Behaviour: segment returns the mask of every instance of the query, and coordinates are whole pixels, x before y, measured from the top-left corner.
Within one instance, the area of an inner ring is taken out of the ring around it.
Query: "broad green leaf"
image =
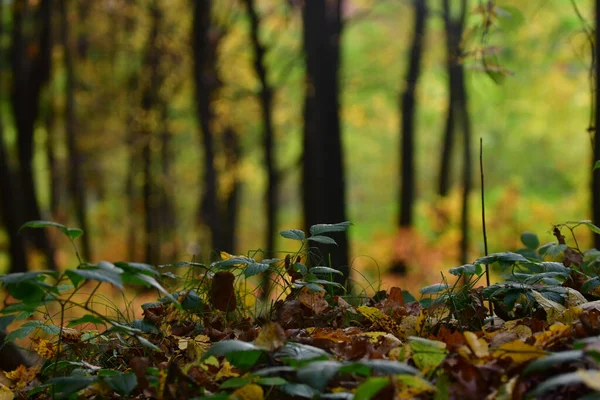
[[[46,293],[40,286],[40,282],[34,281],[28,281],[20,283],[7,285],[8,292],[16,299],[20,300],[21,302],[26,303],[38,304],[42,300],[43,300]]]
[[[535,390],[528,393],[528,396],[538,397],[547,391],[561,386],[575,385],[583,383],[583,378],[580,373],[576,371],[558,375],[547,379],[546,379],[533,389]]]
[[[337,242],[332,238],[326,236],[316,235],[317,236],[312,236],[307,239],[310,241],[311,241],[324,244],[328,244],[337,245]]]
[[[479,264],[488,265],[497,262],[512,264],[520,262],[526,263],[529,262],[526,258],[521,255],[517,253],[509,252],[503,252],[501,253],[497,253],[482,257],[476,260],[474,264]]]
[[[369,400],[374,399],[378,392],[389,384],[390,384],[390,379],[387,377],[370,377],[358,386],[354,394],[354,400]]]
[[[289,383],[291,384],[282,385],[280,388],[281,391],[286,394],[303,398],[313,399],[321,393],[310,386],[305,384]]]
[[[18,339],[22,339],[30,335],[36,328],[35,326],[25,326],[27,327],[23,327],[13,330],[15,331],[10,332],[6,335],[5,342],[7,342],[8,343]]]
[[[202,361],[210,356],[225,356],[233,352],[237,352],[250,351],[255,350],[262,351],[260,348],[251,343],[241,341],[237,340],[223,340],[223,341],[216,343],[209,348],[202,356]]]
[[[356,362],[369,367],[373,371],[385,375],[408,374],[418,374],[419,372],[417,369],[405,363],[391,360],[375,359],[369,359]]]
[[[538,238],[536,234],[529,232],[523,232],[521,236],[521,242],[529,249],[534,250],[538,248],[540,244],[539,238]]]
[[[312,346],[304,344],[293,342],[287,342],[275,355],[275,357],[285,359],[283,358],[292,359],[298,361],[308,360],[326,357],[331,357],[331,355],[325,351],[319,348]]]
[[[101,378],[94,376],[71,375],[71,376],[52,378],[47,382],[54,386],[54,394],[56,398],[65,398],[70,396],[91,385]]]
[[[40,320],[36,320],[32,321],[29,321],[23,324],[21,328],[27,328],[29,327],[38,328],[45,332],[46,334],[51,336],[58,335],[60,332],[60,327],[55,325],[50,324],[46,324],[44,321]]]
[[[178,304],[177,300],[164,288],[160,284],[156,279],[152,277],[142,273],[137,273],[136,272],[135,277],[143,282],[147,285],[156,289],[160,292],[171,301],[174,303]]]
[[[247,278],[258,274],[264,272],[270,268],[270,264],[262,263],[256,263],[256,262],[244,268],[244,274]]]
[[[109,283],[123,290],[124,290],[122,281],[121,274],[96,268],[91,267],[81,268],[82,269],[67,270],[66,273],[68,277],[74,276],[78,276],[84,278],[88,280],[92,280]]]
[[[220,389],[229,389],[242,387],[247,385],[253,383],[253,379],[250,377],[234,377],[225,381],[220,385]]]
[[[156,277],[160,274],[154,267],[148,264],[141,263],[125,262],[116,262],[115,265],[120,268],[126,271],[139,273],[147,275],[151,275]]]
[[[259,350],[254,350],[234,352],[229,352],[226,356],[227,360],[234,366],[240,369],[245,370],[252,368],[260,359],[265,352],[261,349]]]
[[[203,312],[205,307],[204,301],[198,294],[195,290],[191,290],[184,294],[180,298],[181,304],[184,310],[187,310],[195,312]]]
[[[594,165],[593,170],[595,170],[599,168],[600,168],[600,160],[598,161],[596,161]]]
[[[45,228],[52,227],[60,229],[63,234],[64,234],[72,240],[73,240],[82,235],[83,231],[77,228],[69,228],[61,224],[55,222],[49,221],[29,221],[20,227],[19,231],[20,231],[26,228]]]
[[[145,320],[139,319],[135,319],[137,320],[132,321],[131,325],[136,329],[138,329],[145,333],[158,334],[160,333],[160,331],[156,326],[149,322]]]
[[[113,263],[112,263],[105,261],[100,261],[96,266],[98,269],[118,274],[121,274],[125,271],[121,268],[116,267]]]
[[[157,352],[161,352],[162,350],[157,346],[151,342],[147,339],[142,336],[138,335],[135,336],[135,337],[143,347],[145,347]]]
[[[296,229],[289,229],[291,230],[286,230],[280,231],[280,235],[285,238],[295,240],[303,241],[305,238],[305,234],[303,231]]]
[[[14,322],[16,320],[17,316],[13,314],[9,315],[8,315],[0,317],[0,331],[5,332],[10,324]]]
[[[456,276],[467,275],[479,274],[482,272],[482,268],[480,264],[475,265],[473,264],[466,264],[461,266],[452,268],[449,271],[449,273]]]
[[[255,261],[253,258],[245,257],[232,257],[225,260],[214,262],[210,265],[211,269],[221,269],[249,265],[255,263]]]
[[[280,377],[263,377],[256,380],[256,383],[262,386],[278,386],[290,383],[288,381]]]
[[[342,232],[347,230],[352,224],[348,221],[334,224],[318,224],[311,226],[309,230],[311,235],[313,236],[331,232]]]
[[[342,275],[344,274],[340,271],[336,269],[328,267],[322,266],[317,266],[310,269],[310,273],[313,274],[335,274]]]
[[[439,284],[435,284],[421,288],[420,291],[421,294],[435,294],[443,292],[449,288],[449,284],[437,283]]]
[[[46,270],[42,271],[36,271],[21,273],[13,273],[4,275],[0,275],[0,281],[5,285],[33,281],[35,281],[31,283],[36,283],[41,280],[45,280],[45,275],[53,276],[56,277],[58,273],[54,271]]]
[[[288,366],[277,366],[275,367],[270,367],[259,369],[261,370],[254,371],[254,375],[263,376],[277,375],[281,375],[287,373],[291,373],[296,371],[296,368],[295,368]]]
[[[319,391],[323,391],[331,379],[335,376],[342,365],[340,362],[327,360],[328,361],[317,361],[309,363],[297,371],[297,378],[301,381],[308,384]]]
[[[413,360],[416,366],[421,370],[430,370],[440,365],[445,358],[448,352],[446,348],[446,344],[442,342],[416,337],[410,337],[409,342]]]
[[[94,315],[91,314],[87,314],[79,318],[75,319],[74,319],[69,322],[67,326],[71,327],[83,324],[106,325],[106,321]]]
[[[572,362],[578,362],[583,359],[585,353],[581,350],[571,350],[567,351],[564,351],[552,354],[546,357],[536,359],[528,364],[523,373],[528,374],[534,372],[538,372],[545,371],[549,369],[554,368],[558,365],[563,363]]]
[[[120,394],[126,396],[134,390],[137,385],[137,376],[133,373],[125,373],[114,371],[118,373],[117,374],[110,376],[103,377],[103,381],[107,383],[110,387]]]
[[[559,244],[555,242],[551,242],[543,245],[538,249],[538,252],[542,257],[547,256],[551,257],[555,257],[563,253],[569,247],[565,244]]]

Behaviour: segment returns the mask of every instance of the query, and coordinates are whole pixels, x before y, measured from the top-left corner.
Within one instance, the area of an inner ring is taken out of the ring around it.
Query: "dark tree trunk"
[[[210,35],[212,0],[193,1],[194,6],[193,15],[193,30],[192,35],[194,62],[193,72],[195,83],[196,110],[201,132],[202,151],[204,156],[204,170],[201,185],[203,189],[198,214],[199,220],[209,228],[212,238],[212,248],[223,249],[222,236],[222,230],[220,225],[217,198],[217,175],[214,163],[215,154],[214,143],[214,133],[212,127],[214,115],[211,105],[214,93],[219,84],[216,66],[216,47],[219,39],[214,35]]]
[[[305,108],[303,179],[303,205],[306,225],[310,226],[319,223],[338,223],[346,220],[345,190],[344,168],[339,111],[339,90],[340,44],[342,29],[341,1],[312,0],[304,3],[303,14],[303,34],[307,74]],[[338,242],[338,248],[319,246],[323,256],[322,265],[328,265],[331,258],[331,265],[343,272],[343,277],[336,276],[338,282],[345,284],[349,277],[348,256],[349,249],[347,232],[331,235]]]
[[[460,45],[461,40],[464,28],[464,21],[466,17],[466,0],[461,0],[461,11],[458,19],[453,18],[451,14],[451,8],[448,0],[443,0],[443,16],[446,33],[447,65],[449,83],[448,100],[449,103],[444,135],[443,146],[441,152],[441,159],[439,177],[439,191],[440,196],[446,196],[449,191],[451,183],[451,169],[452,154],[456,130],[457,118],[457,113],[462,101],[460,98],[462,76],[464,73],[461,59],[462,55]]]
[[[415,137],[416,95],[416,90],[421,68],[427,11],[426,0],[418,0],[414,3],[415,11],[415,22],[408,69],[406,77],[406,85],[400,101],[401,111],[401,132],[400,155],[401,159],[400,168],[401,184],[399,198],[400,205],[399,220],[399,227],[402,231],[411,229],[413,224],[413,210],[415,199],[415,151],[414,147]],[[397,259],[391,271],[403,275],[407,268],[407,259]]]
[[[153,161],[152,152],[153,128],[150,121],[145,120],[141,124],[140,138],[142,142],[142,164],[143,182],[142,194],[144,209],[144,225],[146,238],[145,243],[145,262],[155,266],[160,260],[160,235],[157,217],[158,206],[157,201],[156,184],[153,169]],[[159,7],[158,0],[154,0],[149,10],[151,18],[151,25],[144,62],[144,70],[143,74],[146,78],[143,82],[142,102],[141,107],[145,115],[149,115],[157,106],[161,81],[160,70],[160,52],[158,46],[158,36],[162,18],[162,11]]]
[[[21,189],[21,193],[12,197],[16,201],[22,201],[22,214],[18,216],[18,225],[30,220],[37,220],[42,219],[38,203],[32,162],[34,149],[34,127],[39,115],[40,97],[42,89],[48,80],[50,71],[51,23],[51,0],[41,0],[34,13],[34,24],[37,28],[35,38],[28,38],[25,32],[25,20],[30,12],[28,4],[25,0],[16,0],[13,4],[13,29],[11,55],[11,63],[13,83],[11,97],[11,101],[18,138],[17,144]],[[54,251],[45,230],[34,230],[29,233],[36,247],[45,253],[49,268],[56,268],[54,257]],[[38,52],[31,57],[27,50],[33,44],[33,40],[37,40]]]
[[[220,222],[222,225],[222,237],[221,239],[222,249],[231,252],[235,252],[236,248],[236,228],[239,205],[239,195],[241,187],[241,182],[238,176],[239,162],[241,155],[241,149],[238,136],[234,130],[230,127],[225,130],[223,137],[223,141],[225,152],[226,165],[225,166],[226,170],[233,175],[233,182],[230,190],[227,194],[224,203],[225,207],[220,207]]]
[[[18,217],[23,212],[20,208],[21,203],[13,196],[7,195],[16,193],[15,184],[16,180],[8,161],[8,154],[4,145],[3,114],[0,109],[0,189],[3,194],[0,198],[0,216],[7,234],[9,258],[9,272],[26,272],[28,269],[27,259],[25,251],[25,247],[22,236],[18,234],[19,224]],[[2,18],[0,18],[0,37],[3,36],[4,27]],[[0,2],[0,15],[3,15],[3,2]],[[0,47],[0,57],[6,56],[2,51],[2,47]],[[0,95],[5,89],[0,85]]]
[[[52,219],[59,222],[63,222],[61,206],[61,199],[63,190],[60,169],[60,164],[56,156],[56,148],[58,141],[56,129],[56,106],[54,100],[54,93],[48,93],[47,100],[47,106],[45,111],[44,120],[47,136],[45,146],[47,162],[48,162],[49,178],[50,204],[50,212]]]
[[[468,108],[468,98],[465,79],[465,73],[462,61],[462,52],[460,45],[467,13],[467,0],[461,0],[459,13],[457,18],[452,18],[449,0],[443,0],[443,15],[447,36],[447,64],[449,79],[449,98],[448,113],[440,173],[440,195],[447,195],[449,188],[449,177],[451,162],[452,144],[457,128],[463,133],[463,175],[462,182],[463,186],[461,218],[461,227],[462,235],[460,245],[460,260],[464,265],[468,260],[469,228],[469,207],[468,200],[472,185],[472,161],[471,126]]]
[[[68,187],[75,210],[78,226],[86,233],[81,237],[82,247],[83,258],[91,261],[92,254],[90,240],[90,233],[88,229],[84,182],[82,174],[83,172],[83,165],[77,139],[77,120],[75,106],[75,89],[76,87],[73,54],[69,40],[69,29],[70,23],[68,17],[67,0],[59,0],[61,21],[60,39],[63,47],[64,55],[66,87],[65,90],[66,104],[65,117],[65,132],[69,164],[68,173],[69,171]]]
[[[254,0],[245,0],[251,27],[250,33],[252,45],[254,53],[254,69],[261,84],[259,96],[261,108],[263,124],[263,145],[265,153],[265,167],[267,174],[267,189],[265,194],[266,214],[265,246],[264,248],[266,257],[271,257],[274,251],[277,222],[277,197],[279,185],[279,178],[275,163],[273,113],[273,99],[274,91],[268,81],[268,77],[265,57],[266,53],[266,49],[260,41],[260,19],[257,12]],[[270,282],[270,278],[269,274],[265,274],[262,285],[264,296],[268,293]]]
[[[600,80],[600,53],[597,48],[600,44],[600,0],[595,0],[595,57],[595,107],[595,127],[593,145],[593,157],[592,162],[600,161],[600,96],[599,84]],[[594,169],[592,175],[592,182],[591,186],[592,194],[592,216],[595,225],[600,226],[600,169]],[[596,249],[600,249],[600,235],[594,235],[594,244]]]
[[[177,243],[174,233],[177,222],[175,209],[173,205],[172,194],[176,192],[174,187],[169,184],[171,172],[171,161],[174,156],[171,147],[171,140],[172,136],[167,122],[168,114],[168,105],[163,102],[161,113],[162,122],[161,143],[161,174],[160,197],[160,209],[159,216],[160,236],[161,248],[165,248],[165,254],[161,256],[168,261],[173,261],[176,256],[178,250]]]

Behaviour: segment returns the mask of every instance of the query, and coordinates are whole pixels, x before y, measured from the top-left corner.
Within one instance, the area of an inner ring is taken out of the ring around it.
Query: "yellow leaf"
[[[242,400],[263,400],[264,396],[264,392],[261,386],[254,384],[249,384],[238,389],[231,394],[231,399]]]
[[[577,372],[580,377],[581,377],[583,382],[590,388],[596,391],[600,391],[600,371],[584,370],[579,369]]]
[[[217,373],[215,379],[215,380],[219,381],[223,378],[238,377],[239,373],[234,370],[232,365],[226,360],[224,360],[221,367]]]
[[[14,398],[15,397],[13,392],[6,386],[2,384],[0,384],[0,400],[13,400]]]
[[[570,335],[571,331],[571,327],[560,323],[556,323],[552,325],[545,331],[534,334],[535,340],[534,346],[535,346],[541,349],[547,347],[554,342],[560,339],[566,335],[566,336]]]
[[[280,348],[285,344],[286,336],[284,331],[282,327],[277,323],[270,322],[263,326],[260,332],[254,342],[255,345],[260,348],[268,351],[272,351],[276,350]]]
[[[489,356],[489,346],[487,342],[482,338],[478,338],[476,334],[472,332],[467,331],[463,334],[471,350],[475,355],[476,357],[480,358],[484,358]]]
[[[550,300],[546,298],[538,292],[534,290],[533,294],[537,302],[544,310],[546,313],[548,323],[552,323],[561,318],[565,311],[565,307],[560,304]]]
[[[357,308],[358,312],[365,317],[372,323],[379,328],[400,338],[407,337],[403,331],[401,326],[393,320],[390,316],[385,314],[380,310],[378,308],[365,306],[361,306]]]
[[[515,363],[519,364],[542,357],[546,355],[546,353],[531,345],[525,343],[520,340],[514,340],[514,341],[506,343],[493,351],[492,355],[496,358],[510,358]]]

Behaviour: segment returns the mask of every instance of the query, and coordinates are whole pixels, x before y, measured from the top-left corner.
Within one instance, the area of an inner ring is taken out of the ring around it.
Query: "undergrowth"
[[[73,244],[80,265],[64,271],[34,271],[0,276],[6,296],[0,318],[0,332],[10,329],[5,342],[28,339],[39,361],[8,372],[0,393],[24,398],[245,399],[326,399],[465,398],[600,398],[600,276],[600,250],[579,250],[574,230],[582,225],[600,234],[600,228],[586,221],[554,226],[555,242],[541,245],[536,235],[529,233],[520,236],[524,247],[515,252],[494,253],[448,271],[457,281],[451,285],[446,278],[440,283],[422,288],[417,296],[397,287],[368,296],[344,294],[344,287],[335,278],[341,272],[325,262],[313,245],[336,245],[328,233],[347,230],[349,223],[313,225],[309,231],[283,230],[281,236],[298,242],[298,251],[267,260],[257,251],[240,257],[223,252],[209,262],[184,262],[156,267],[140,263],[103,261],[93,265],[80,258],[75,241],[83,231],[48,221],[28,222],[23,228],[59,228]],[[132,288],[150,288],[157,296],[137,313],[100,294],[99,287],[108,284],[122,292]],[[482,283],[490,267],[503,275],[503,281],[489,286]],[[271,276],[271,288],[265,293],[258,278],[264,274]],[[570,235],[568,245],[563,231]]]

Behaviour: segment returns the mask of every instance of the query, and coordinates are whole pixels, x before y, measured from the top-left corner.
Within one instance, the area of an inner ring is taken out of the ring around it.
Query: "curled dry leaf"
[[[328,302],[324,299],[325,295],[325,292],[315,292],[311,291],[308,287],[304,286],[300,291],[297,298],[302,304],[311,310],[316,314],[320,313],[329,307]]]
[[[210,301],[212,306],[216,309],[225,312],[229,312],[233,311],[237,308],[237,304],[235,295],[234,286],[235,277],[231,272],[225,271],[219,271],[213,277],[210,290]]]
[[[286,336],[284,330],[278,323],[274,323],[270,322],[263,326],[258,336],[254,341],[254,344],[258,347],[264,349],[268,351],[272,351],[276,350],[280,348],[285,344]]]

